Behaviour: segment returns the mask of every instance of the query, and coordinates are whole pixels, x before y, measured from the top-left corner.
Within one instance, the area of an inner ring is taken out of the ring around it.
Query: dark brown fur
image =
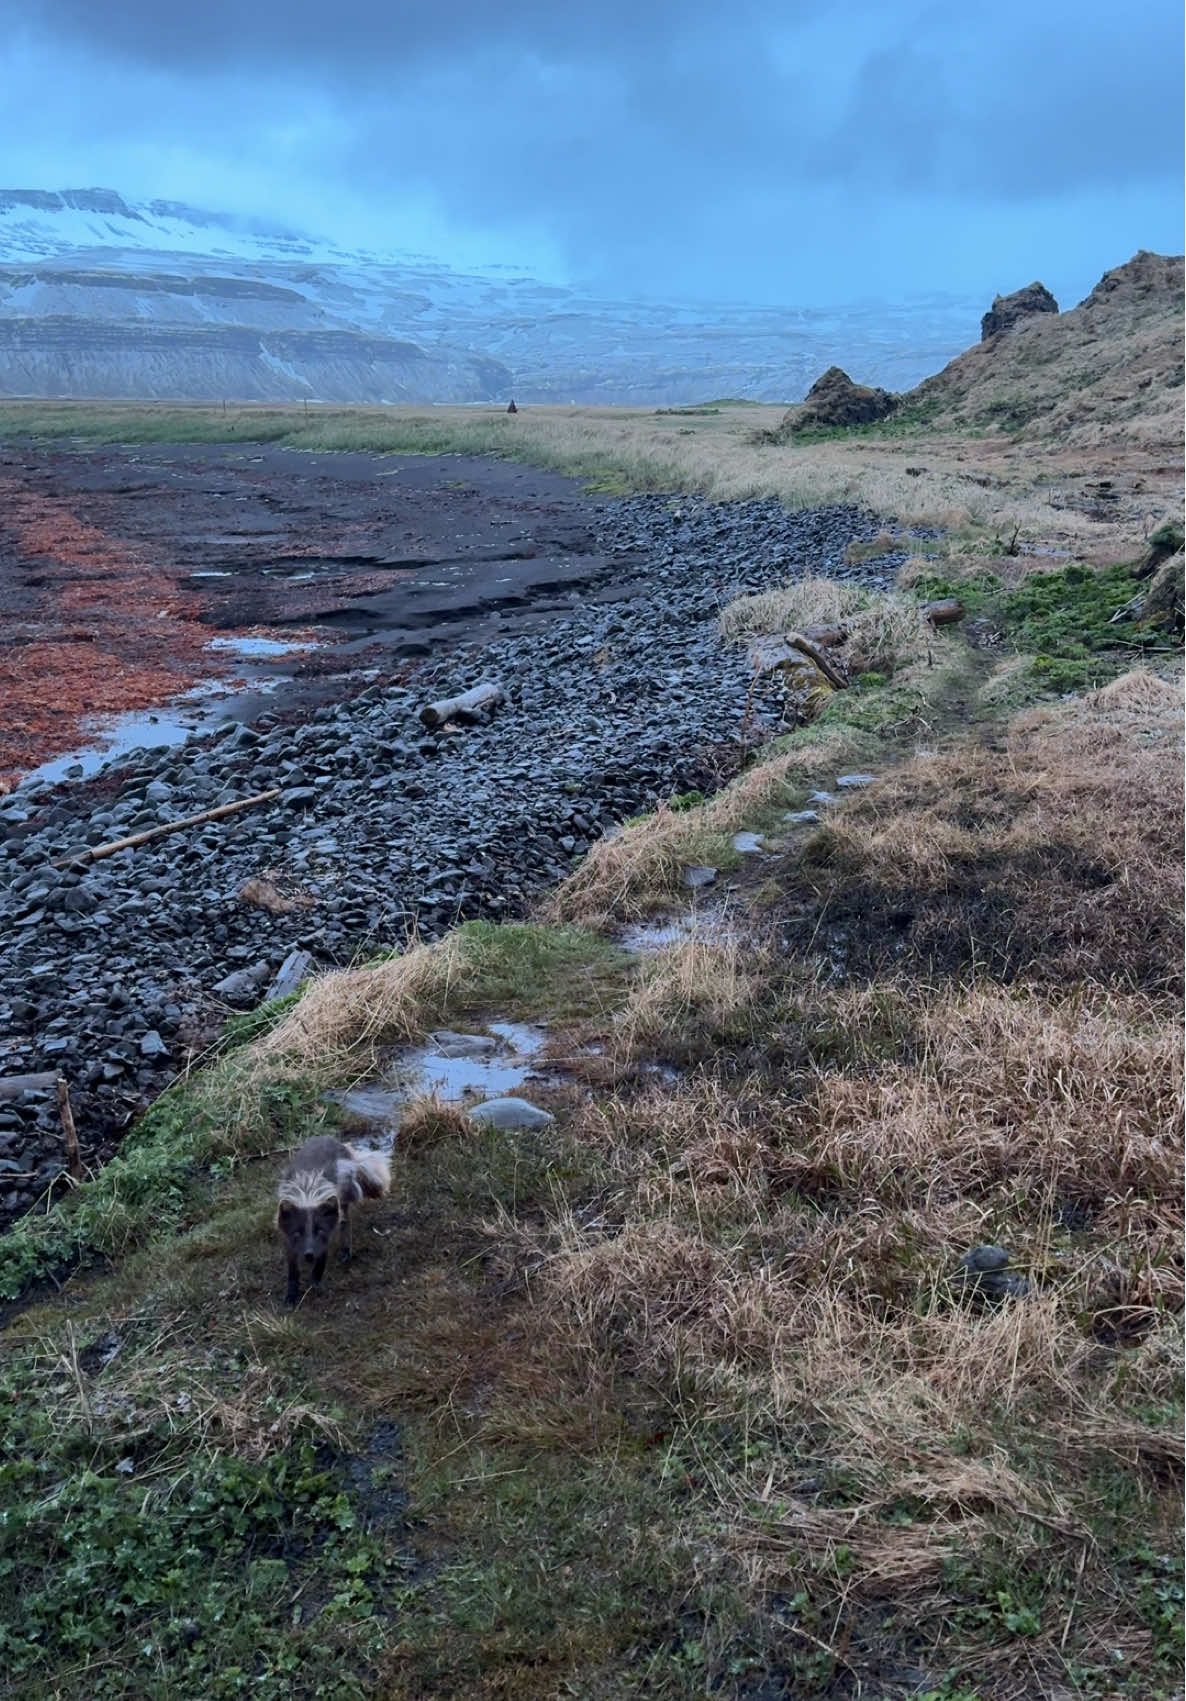
[[[389,1168],[386,1158],[377,1153],[358,1151],[331,1136],[318,1136],[306,1142],[288,1162],[278,1185],[277,1226],[285,1242],[287,1262],[287,1302],[294,1306],[300,1298],[300,1261],[310,1266],[311,1285],[315,1288],[322,1281],[330,1247],[337,1233],[339,1240],[339,1262],[348,1262],[352,1254],[349,1207],[358,1201],[383,1196],[389,1189]]]

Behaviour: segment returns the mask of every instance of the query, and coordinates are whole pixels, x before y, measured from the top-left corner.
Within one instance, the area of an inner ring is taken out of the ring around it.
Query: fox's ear
[[[282,1224],[291,1221],[297,1213],[295,1207],[288,1201],[280,1203],[278,1210],[278,1221]]]

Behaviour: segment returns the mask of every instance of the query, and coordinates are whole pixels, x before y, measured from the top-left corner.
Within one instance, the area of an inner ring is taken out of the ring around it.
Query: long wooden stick
[[[77,1134],[70,1103],[68,1084],[64,1077],[57,1077],[57,1100],[63,1131],[68,1170],[74,1181],[80,1181],[85,1177],[80,1153]]]
[[[848,679],[825,656],[819,647],[798,631],[791,631],[785,635],[787,643],[808,657],[815,665],[826,680],[837,690],[847,689]]]
[[[81,862],[101,860],[127,848],[133,848],[160,837],[165,836],[208,821],[216,820],[269,801],[279,796],[283,788],[277,788],[226,804],[113,841],[93,847],[86,847],[79,851],[53,860],[51,866],[62,867]]]

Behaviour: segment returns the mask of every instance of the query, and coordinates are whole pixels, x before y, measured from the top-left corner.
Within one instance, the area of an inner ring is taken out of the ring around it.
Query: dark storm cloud
[[[276,184],[282,211],[332,220],[338,188],[381,210],[386,198],[418,196],[456,226],[536,233],[579,271],[644,289],[676,277],[689,287],[763,293],[810,274],[846,289],[857,254],[870,288],[914,278],[908,252],[920,232],[963,252],[1001,240],[1003,208],[1014,210],[1016,265],[1023,269],[1046,210],[1048,241],[1085,245],[1077,221],[1103,218],[1103,196],[1115,231],[1106,263],[1165,236],[1180,152],[1180,25],[1166,4],[1140,0],[1121,11],[1108,0],[1002,0],[989,9],[893,0],[607,0],[582,6],[559,0],[414,0],[382,4],[377,0],[16,0],[20,40],[48,69],[65,54],[93,73],[93,90],[79,72],[83,118],[64,121],[98,145],[131,135],[210,160],[210,199],[218,203],[235,149]],[[1147,205],[1160,207],[1158,230],[1136,232]]]

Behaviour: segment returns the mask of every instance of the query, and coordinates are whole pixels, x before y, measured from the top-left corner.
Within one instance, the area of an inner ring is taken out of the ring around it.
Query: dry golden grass
[[[650,914],[683,889],[686,867],[729,854],[728,836],[756,824],[763,813],[791,800],[795,789],[834,769],[851,747],[851,736],[840,729],[828,729],[753,767],[702,806],[684,812],[664,808],[595,843],[582,863],[556,890],[540,911],[545,919],[596,925],[614,918],[631,919]]]
[[[868,671],[896,673],[922,663],[929,665],[951,658],[950,638],[928,631],[918,601],[910,596],[874,592],[813,575],[774,590],[741,597],[726,605],[720,616],[720,631],[727,641],[777,634],[818,625],[843,628],[847,641],[834,652],[853,676]]]
[[[636,983],[614,1020],[614,1056],[623,1059],[634,1058],[664,1044],[702,1045],[705,1035],[718,1034],[733,1026],[758,994],[763,979],[752,941],[742,939],[724,923],[709,937],[694,935],[656,951],[644,960]]]
[[[401,1113],[397,1138],[397,1148],[401,1156],[417,1156],[445,1142],[473,1137],[474,1127],[463,1107],[445,1100],[434,1093],[413,1099]]]
[[[458,936],[450,936],[434,944],[412,944],[401,955],[368,967],[331,972],[317,978],[299,1001],[270,1032],[252,1045],[251,1062],[262,1072],[280,1067],[319,1077],[367,1070],[381,1046],[424,1036],[440,1019],[450,995],[456,995],[472,972],[472,962]]]
[[[891,552],[897,547],[895,539],[890,533],[883,531],[871,540],[855,540],[847,546],[845,553],[845,561],[850,564],[858,564],[874,560]]]
[[[1171,988],[1180,976],[1182,797],[1182,689],[1141,671],[1085,697],[1023,713],[1011,723],[998,748],[959,744],[903,764],[833,818],[816,843],[806,882],[825,898],[831,924],[848,927],[852,949],[869,961],[901,951],[905,925],[913,952],[942,968],[982,966],[1008,978],[1022,972],[1058,985],[1093,977],[1106,984],[1154,989],[1161,974]]]

